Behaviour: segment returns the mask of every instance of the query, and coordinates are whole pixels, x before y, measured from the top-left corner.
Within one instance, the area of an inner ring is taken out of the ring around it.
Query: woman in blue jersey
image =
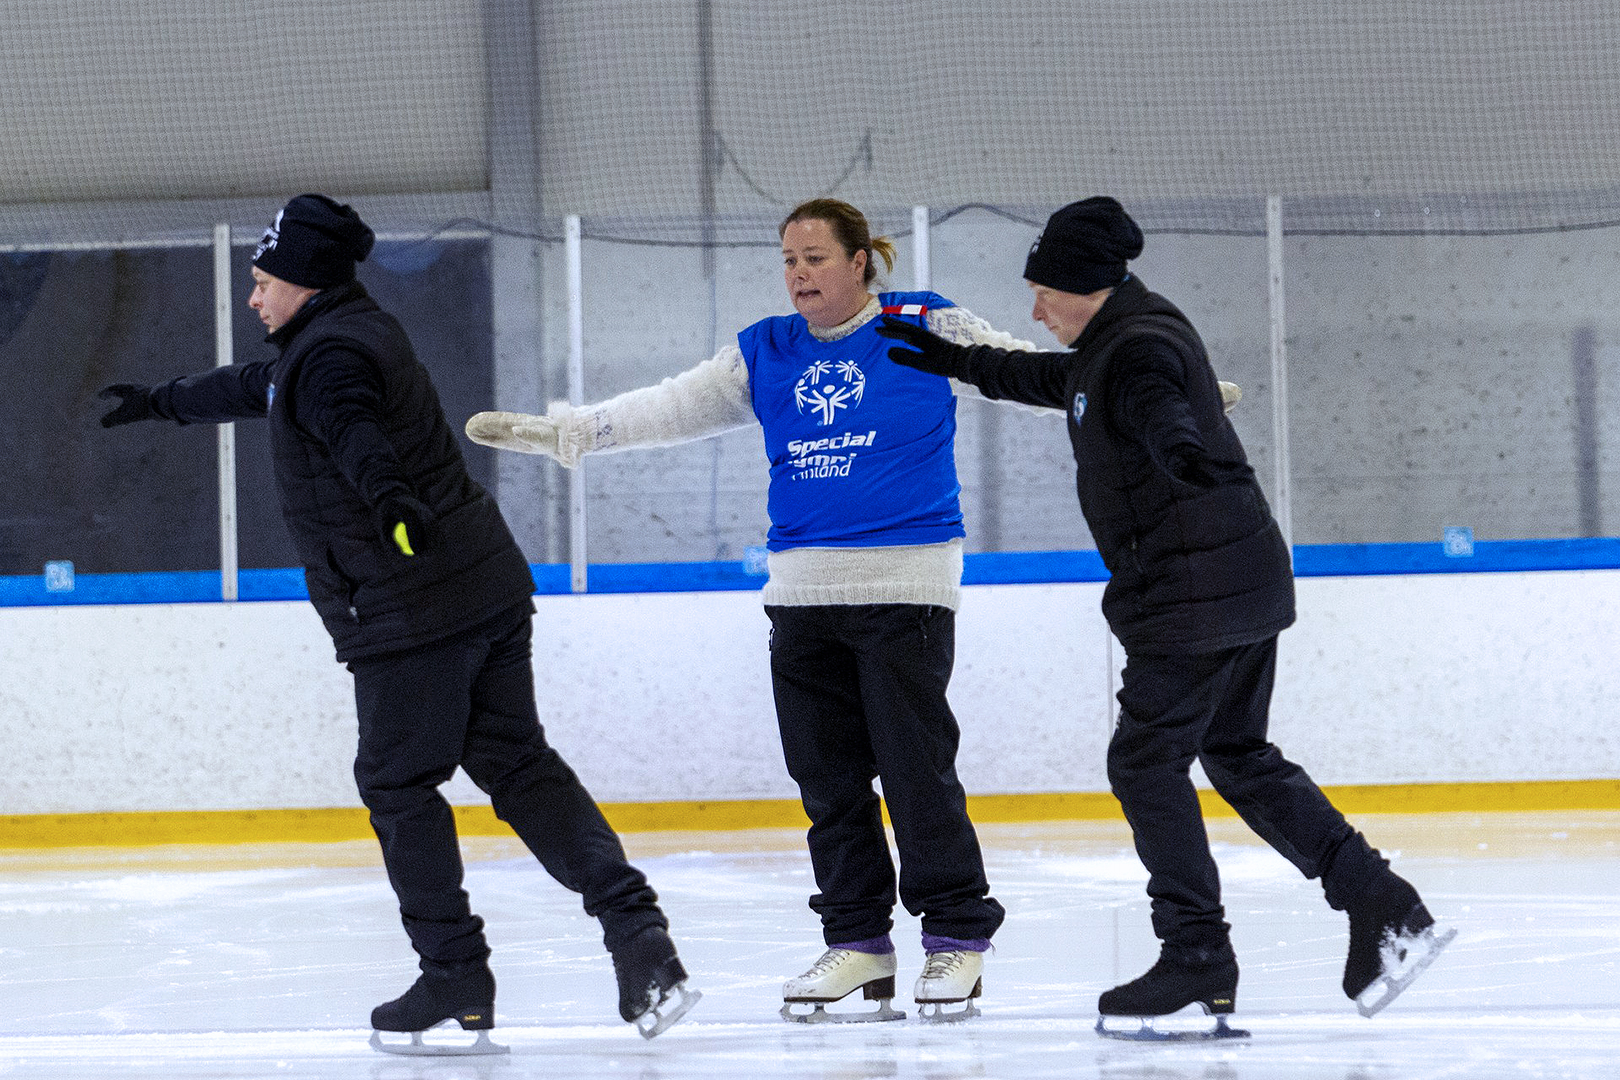
[[[677,444],[759,422],[770,464],[768,574],[762,597],[772,625],[771,670],[784,756],[811,822],[808,843],[819,891],[809,902],[821,918],[827,951],[805,974],[785,984],[782,1014],[789,1019],[899,1019],[890,1006],[897,968],[890,934],[895,894],[921,921],[926,962],[913,995],[927,1018],[953,1018],[976,1013],[984,953],[1006,913],[988,892],[982,857],[954,765],[960,733],[945,696],[954,661],[954,613],[960,602],[964,531],[953,457],[955,399],[952,381],[892,363],[876,327],[884,313],[913,322],[958,343],[1032,349],[935,293],[870,291],[879,257],[892,268],[895,248],[886,237],[872,238],[865,216],[845,202],[817,198],[794,209],[780,227],[785,283],[796,314],[767,318],[745,329],[714,357],[671,379],[588,406],[553,405],[545,416],[498,412],[477,414],[466,425],[469,437],[489,446],[547,455],[570,467],[588,453]],[[872,779],[880,777],[900,857],[897,883]],[[878,1011],[835,1015],[822,1007],[861,988]]]

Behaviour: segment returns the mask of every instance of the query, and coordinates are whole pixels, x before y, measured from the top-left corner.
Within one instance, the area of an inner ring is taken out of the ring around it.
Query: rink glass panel
[[[1601,407],[1613,381],[1620,325],[1620,264],[1612,229],[1521,236],[1284,236],[1289,465],[1293,540],[1302,544],[1440,544],[1447,528],[1467,527],[1478,541],[1604,536],[1615,522],[1620,416]],[[593,401],[674,375],[707,356],[753,319],[789,310],[772,247],[721,249],[707,280],[700,250],[585,243],[585,399]],[[746,428],[708,443],[601,456],[586,469],[587,555],[592,562],[734,559],[763,542],[766,464],[758,428]],[[1152,229],[1134,271],[1183,309],[1200,330],[1218,376],[1241,385],[1245,396],[1230,418],[1271,504],[1280,508],[1266,239],[1263,234],[1210,236]],[[1070,550],[1093,547],[1073,493],[1076,467],[1062,417],[965,400],[958,407],[957,460],[969,552]],[[1047,349],[1060,347],[1032,318],[1020,263],[1037,228],[971,209],[932,231],[932,287],[1003,329]],[[903,237],[890,288],[911,287],[910,240]],[[559,349],[547,360],[554,379],[565,377]],[[560,322],[567,312],[554,296],[546,316]]]
[[[1613,531],[1620,417],[1608,408],[1620,329],[1620,260],[1612,228],[1514,237],[1287,235],[1284,245],[1293,541],[1300,544],[1439,543],[1447,527],[1468,527],[1478,540],[1602,536]],[[0,516],[0,574],[37,575],[47,560],[72,560],[80,573],[206,570],[218,567],[217,445],[213,427],[141,424],[103,431],[96,391],[109,382],[153,383],[214,364],[211,251],[201,247],[0,254],[0,360],[8,388],[0,437],[12,474]],[[709,357],[751,321],[788,310],[772,228],[762,244],[716,248],[584,243],[584,399],[594,401],[674,375]],[[493,406],[537,410],[567,389],[567,305],[560,243],[541,242],[541,331],[533,346],[496,359],[488,240],[383,241],[360,278],[407,327],[457,433],[469,414]],[[593,457],[584,472],[588,560],[599,564],[743,560],[765,542],[767,465],[757,424],[701,443]],[[1217,374],[1244,387],[1244,400],[1231,417],[1267,496],[1279,504],[1265,238],[1261,235],[1204,236],[1153,229],[1134,271],[1187,312],[1206,339]],[[1087,549],[1092,546],[1073,494],[1074,465],[1063,418],[965,400],[958,407],[957,459],[969,553]],[[1019,265],[1037,226],[969,209],[932,229],[932,288],[1044,349],[1057,345],[1032,319]],[[240,566],[251,570],[297,564],[277,506],[264,424],[236,424]],[[512,516],[546,505],[545,530],[523,543],[532,562],[567,560],[567,473],[531,458],[540,479],[496,486],[497,453],[461,439],[470,470]],[[234,247],[230,304],[238,359],[270,355],[261,326],[246,304],[250,247]],[[535,400],[497,401],[498,366],[543,373]],[[889,288],[911,288],[911,237],[902,234]],[[887,229],[904,223],[897,211],[879,219]]]
[[[145,423],[104,430],[97,419],[114,404],[95,397],[100,387],[117,382],[150,384],[212,365],[214,352],[212,261],[206,247],[0,254],[0,377],[7,391],[0,399],[0,450],[7,472],[0,508],[0,574],[38,574],[47,561],[71,560],[77,572],[194,571],[219,566],[217,443],[212,426],[186,427]]]
[[[0,405],[0,448],[11,471],[0,513],[0,574],[38,575],[46,562],[71,561],[77,574],[216,570],[220,564],[217,427],[146,422],[105,430],[98,418],[113,405],[95,397],[100,388],[115,381],[150,385],[215,366],[213,252],[204,246],[129,250],[0,254],[0,373],[10,391]],[[482,240],[383,243],[362,267],[362,279],[381,304],[399,317],[431,374],[475,480],[491,485],[494,453],[458,437],[466,416],[488,405],[493,396],[487,246]],[[280,514],[265,423],[249,419],[236,424],[239,560],[244,569],[294,566],[298,563]],[[274,356],[256,314],[247,307],[251,246],[234,248],[231,307],[236,360],[243,362]]]

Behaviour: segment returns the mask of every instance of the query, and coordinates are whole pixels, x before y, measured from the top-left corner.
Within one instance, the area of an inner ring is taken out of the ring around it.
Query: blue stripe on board
[[[1294,552],[1296,576],[1350,576],[1596,569],[1620,568],[1620,538],[1598,538],[1479,541],[1472,544],[1473,555],[1450,556],[1439,543],[1298,545]]]
[[[744,563],[711,561],[690,563],[651,563],[593,564],[587,567],[587,590],[592,593],[623,593],[689,591],[742,591],[759,590],[765,582],[764,573],[747,573]],[[571,586],[566,567],[562,567],[564,573],[557,592],[568,592]]]
[[[1304,545],[1295,547],[1295,571],[1301,577],[1605,569],[1620,568],[1620,538],[1477,541],[1470,556],[1448,556],[1441,543]],[[43,575],[0,576],[0,606],[27,606],[211,602],[221,601],[220,575],[215,571],[95,574],[76,573],[72,592],[47,591]],[[614,593],[758,590],[765,578],[737,560],[712,562],[595,564],[588,567],[587,586],[590,593]],[[964,585],[1100,582],[1108,577],[1096,551],[969,554],[965,560]],[[302,571],[297,569],[241,570],[238,581],[239,598],[244,601],[307,600]],[[555,595],[571,592],[570,568],[565,564],[532,565],[538,594]]]
[[[1093,550],[1022,553],[986,553],[965,555],[963,583],[967,585],[1105,581],[1109,576],[1099,554]]]
[[[265,600],[308,600],[307,591],[304,580],[304,571],[300,568],[241,570],[238,576],[238,596],[243,601]]]
[[[192,572],[121,573],[101,574],[76,573],[72,591],[48,591],[43,575],[19,576],[0,576],[0,606],[41,606],[199,602],[221,601],[221,574],[217,571]]]

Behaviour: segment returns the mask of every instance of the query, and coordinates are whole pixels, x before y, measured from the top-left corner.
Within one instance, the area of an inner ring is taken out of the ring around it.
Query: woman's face
[[[868,258],[864,249],[848,256],[825,219],[805,218],[789,223],[781,235],[785,283],[794,308],[812,325],[823,328],[836,326],[854,316],[867,302],[869,296],[864,278]]]

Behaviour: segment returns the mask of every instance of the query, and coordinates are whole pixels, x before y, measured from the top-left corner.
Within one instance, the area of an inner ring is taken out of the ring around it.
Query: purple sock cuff
[[[895,953],[895,948],[889,935],[885,934],[880,936],[852,942],[833,943],[828,947],[843,949],[873,955],[889,955]]]
[[[983,953],[989,950],[991,943],[989,939],[959,939],[923,932],[922,943],[925,953],[952,951],[966,951]]]

